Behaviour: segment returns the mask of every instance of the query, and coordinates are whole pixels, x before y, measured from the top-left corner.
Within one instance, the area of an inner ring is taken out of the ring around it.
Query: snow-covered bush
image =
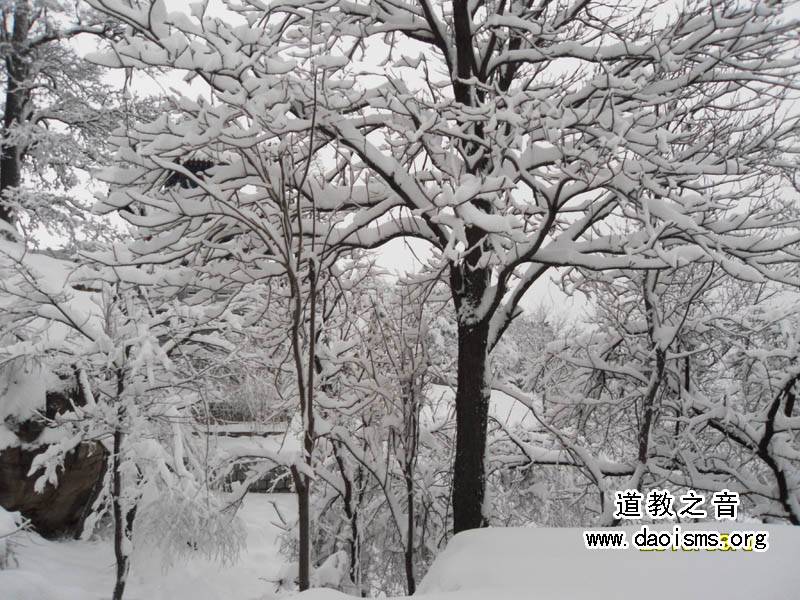
[[[149,553],[159,549],[164,569],[170,567],[173,563],[199,554],[211,560],[227,565],[235,563],[242,548],[246,535],[243,524],[236,514],[234,507],[227,506],[225,501],[208,490],[197,489],[176,491],[168,489],[154,489],[151,494],[146,492],[138,507],[135,526],[137,539],[135,547],[141,553]]]
[[[448,337],[448,323],[439,321],[437,313],[446,309],[446,295],[437,295],[436,284],[414,285],[407,283],[390,286],[378,279],[354,291],[345,305],[354,316],[339,321],[336,333],[330,331],[330,343],[320,355],[323,397],[320,401],[319,463],[315,468],[317,479],[313,501],[315,512],[315,545],[319,556],[327,556],[343,549],[348,559],[348,577],[341,589],[353,593],[413,593],[417,581],[447,537],[451,525],[448,510],[451,476],[448,464],[452,451],[452,405],[440,401],[431,384],[447,378],[454,356],[440,341]]]

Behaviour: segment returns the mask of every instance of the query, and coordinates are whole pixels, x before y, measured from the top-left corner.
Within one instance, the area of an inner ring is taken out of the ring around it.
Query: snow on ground
[[[776,600],[787,600],[800,597],[800,571],[796,565],[800,550],[800,528],[787,526],[767,526],[755,523],[707,523],[700,525],[681,525],[682,529],[730,531],[769,531],[769,547],[765,552],[743,551],[641,551],[633,548],[616,550],[590,550],[585,548],[582,528],[497,528],[465,532],[453,538],[444,552],[438,557],[419,586],[419,595],[431,600],[445,596],[465,600],[477,592],[493,599],[509,598],[535,600],[631,600],[635,599],[662,600],[710,598]],[[629,541],[640,526],[624,527]],[[451,593],[468,589],[469,595]],[[672,524],[658,528],[672,531]]]
[[[797,566],[797,558],[800,554],[800,528],[788,526],[767,526],[759,524],[706,523],[701,525],[682,525],[682,529],[733,531],[768,530],[770,547],[766,552],[728,551],[690,551],[590,550],[585,548],[582,528],[493,528],[466,532],[454,537],[423,579],[414,598],[429,600],[692,600],[719,598],[730,600],[794,600],[800,596],[800,570]],[[299,596],[299,600],[346,600],[347,596],[328,590],[312,590]],[[638,527],[623,527],[629,540]]]
[[[261,600],[273,597],[277,586],[269,581],[277,576],[285,562],[279,552],[277,517],[272,502],[277,505],[282,514],[293,517],[296,498],[288,494],[249,494],[240,513],[248,531],[245,549],[235,565],[225,567],[201,558],[176,563],[170,570],[162,571],[163,560],[155,553],[138,553],[134,555],[133,565],[125,595],[125,600]],[[114,556],[110,540],[94,541],[49,541],[33,534],[23,534],[15,547],[19,567],[0,571],[0,600],[106,600],[110,597],[114,580]]]
[[[682,525],[683,529],[730,531],[768,530],[770,547],[765,552],[649,551],[630,550],[586,550],[581,528],[493,528],[462,533],[452,539],[421,582],[416,596],[424,600],[657,600],[720,598],[728,600],[791,600],[798,597],[800,571],[795,564],[800,553],[800,528],[752,523],[710,523],[699,525]],[[137,555],[126,593],[126,600],[265,600],[275,598],[276,586],[273,582],[284,567],[284,560],[279,553],[275,511],[270,502],[275,501],[283,514],[293,514],[294,496],[249,494],[241,514],[248,529],[247,547],[237,564],[226,569],[200,559],[174,565],[173,569],[163,573],[158,556]],[[50,541],[28,534],[16,548],[19,567],[0,572],[0,599],[5,600],[107,600],[113,584],[113,555],[110,542]],[[316,589],[297,596],[298,600],[344,600],[350,597],[332,590]],[[638,526],[625,527],[629,541]]]

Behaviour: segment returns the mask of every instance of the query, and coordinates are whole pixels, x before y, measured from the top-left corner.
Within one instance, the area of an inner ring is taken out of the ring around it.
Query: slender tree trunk
[[[404,553],[407,594],[412,596],[416,590],[413,562],[414,554],[414,521],[415,517],[414,504],[413,473],[406,471],[405,476],[407,503],[407,535]]]
[[[309,589],[310,585],[310,493],[309,478],[305,475],[299,472],[296,466],[292,466],[292,473],[298,498],[299,555],[298,562],[298,585],[300,592]]]
[[[22,149],[15,144],[6,142],[9,130],[16,124],[23,122],[29,93],[26,87],[29,70],[24,46],[30,27],[30,3],[26,1],[17,1],[14,13],[14,23],[12,37],[12,49],[6,57],[7,86],[5,100],[3,141],[0,147],[0,219],[12,224],[14,219],[11,209],[1,201],[11,189],[19,187],[21,183],[21,171]]]
[[[116,578],[112,600],[122,600],[129,568],[128,547],[127,549],[129,523],[130,519],[123,515],[123,509],[121,497],[122,489],[120,462],[123,438],[123,432],[118,428],[114,431],[113,444],[112,469],[112,509],[114,521],[114,550],[116,562]]]
[[[122,499],[123,487],[121,463],[125,433],[123,427],[126,415],[125,407],[121,405],[125,384],[124,373],[122,369],[116,369],[116,379],[117,423],[113,435],[112,475],[112,512],[114,520],[114,549],[116,564],[116,580],[112,600],[122,600],[125,588],[130,565],[130,554],[133,525],[136,511],[135,506],[126,511]]]
[[[291,282],[293,297],[295,303],[292,324],[292,345],[300,402],[300,408],[303,420],[303,443],[305,472],[301,473],[296,465],[291,468],[298,496],[299,543],[298,570],[298,585],[300,592],[310,588],[311,555],[310,532],[310,499],[312,479],[308,474],[313,467],[313,455],[315,442],[314,409],[316,342],[316,319],[317,285],[316,272],[313,261],[310,261],[308,278],[309,284],[309,312],[307,364],[303,362],[303,352],[301,338],[304,316],[300,284],[295,277]]]
[[[661,323],[661,318],[656,306],[657,298],[656,286],[659,274],[655,271],[649,271],[646,276],[643,291],[643,297],[648,327],[648,334],[655,356],[655,364],[643,400],[643,415],[639,433],[639,439],[638,462],[644,466],[648,462],[650,435],[656,412],[656,402],[657,396],[662,387],[666,365],[667,348],[662,348],[659,341],[656,337],[656,329]],[[641,479],[636,486],[639,490]]]
[[[402,466],[405,481],[407,510],[406,541],[404,552],[407,594],[412,596],[416,590],[414,570],[415,521],[416,517],[415,509],[414,476],[416,467],[419,439],[419,404],[414,390],[415,386],[414,375],[411,379],[407,384],[409,390],[404,396],[405,421],[403,447],[405,456]]]
[[[352,539],[350,546],[350,559],[349,576],[354,587],[358,589],[361,596],[365,596],[365,592],[362,588],[360,578],[360,535],[358,521],[358,513],[357,508],[352,507],[348,514],[348,519],[350,526],[350,534]]]
[[[456,451],[454,467],[453,496],[454,533],[485,526],[486,522],[483,513],[485,490],[485,471],[484,458],[486,446],[489,401],[488,360],[488,320],[474,325],[463,324],[459,319],[458,330],[458,369],[456,399]]]
[[[800,376],[795,376],[789,380],[776,396],[768,410],[764,433],[757,447],[757,454],[773,472],[778,488],[778,500],[783,506],[792,525],[800,525],[800,515],[797,514],[795,506],[791,498],[792,490],[785,471],[774,454],[772,443],[776,433],[775,428],[775,420],[782,404],[784,404],[784,416],[791,416],[796,398],[795,391],[800,384]]]
[[[359,507],[363,506],[365,490],[363,482],[364,476],[363,468],[360,464],[356,466],[354,482],[356,493],[356,497],[354,501],[354,513],[351,522],[351,529],[353,538],[356,542],[352,552],[352,557],[355,561],[356,568],[351,570],[354,579],[357,583],[358,590],[361,597],[367,598],[367,590],[363,584],[362,578],[362,573],[360,561],[361,557],[361,534],[359,524]]]

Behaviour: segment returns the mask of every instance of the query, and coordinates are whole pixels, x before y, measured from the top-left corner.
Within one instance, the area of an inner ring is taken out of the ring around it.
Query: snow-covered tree
[[[613,490],[670,487],[681,494],[689,488],[713,493],[725,488],[737,491],[743,499],[743,511],[751,517],[798,522],[797,437],[792,427],[796,412],[797,356],[796,290],[771,283],[745,283],[732,278],[715,265],[690,265],[679,269],[608,274],[585,272],[570,279],[591,297],[595,306],[590,325],[571,340],[553,342],[545,350],[548,374],[531,386],[538,396],[528,396],[508,386],[504,388],[529,406],[540,430],[509,431],[493,440],[493,451],[506,467],[525,468],[533,464],[576,468],[580,474],[571,491],[562,486],[561,493],[570,497],[585,496],[583,522],[613,523]]]
[[[457,440],[453,493],[454,530],[483,525],[486,438],[490,383],[489,354],[515,316],[523,294],[552,267],[665,269],[689,263],[714,263],[742,278],[796,282],[795,272],[784,265],[796,259],[795,207],[779,190],[796,169],[797,123],[780,102],[797,87],[796,23],[783,15],[784,3],[727,0],[606,4],[590,0],[410,2],[224,2],[224,13],[206,14],[207,2],[193,3],[190,13],[168,13],[162,1],[91,0],[91,5],[129,24],[135,31],[100,61],[111,67],[161,66],[180,69],[204,81],[210,98],[175,100],[183,120],[165,117],[140,128],[117,158],[131,166],[114,176],[124,187],[107,205],[119,209],[137,202],[170,214],[169,225],[151,247],[178,255],[188,247],[167,236],[198,237],[201,222],[221,225],[208,241],[216,245],[237,231],[216,220],[234,206],[239,220],[262,219],[250,187],[267,188],[271,173],[255,147],[301,133],[306,141],[294,151],[330,166],[322,209],[333,205],[353,209],[351,219],[303,224],[302,236],[323,237],[330,246],[372,248],[398,236],[418,238],[434,248],[450,285],[458,318]],[[236,154],[202,182],[193,201],[165,199],[142,185],[165,168],[180,169],[176,159],[197,148],[223,148]],[[302,196],[316,191],[314,182],[294,180]],[[251,254],[238,264],[264,270]]]
[[[328,197],[328,183],[304,148],[314,141],[286,135],[278,144],[263,144],[261,139],[242,140],[241,145],[221,146],[222,152],[197,140],[201,158],[190,160],[175,154],[150,173],[134,167],[111,175],[112,193],[100,206],[106,211],[120,199],[132,207],[125,218],[137,227],[137,239],[129,245],[126,254],[113,261],[117,265],[145,265],[152,262],[169,262],[179,277],[187,278],[185,287],[175,287],[180,304],[206,308],[233,321],[252,338],[261,336],[262,366],[275,373],[276,391],[290,401],[283,406],[299,419],[300,452],[271,454],[261,457],[289,468],[298,500],[298,583],[301,590],[309,588],[312,572],[310,499],[316,461],[316,399],[320,386],[319,350],[328,329],[327,321],[355,279],[362,277],[358,254],[330,244],[323,236],[307,235],[306,229],[328,228],[345,217],[339,209],[340,191],[334,189],[334,198]],[[256,169],[245,188],[217,189],[210,174],[244,167]],[[152,127],[136,123],[124,132],[122,144],[135,143],[138,148],[153,142]],[[130,197],[131,186],[119,184],[119,174],[136,188],[149,179],[155,206],[142,196]],[[193,127],[192,121],[177,110],[163,117],[163,123]],[[184,229],[192,205],[204,207],[193,234]],[[207,107],[201,101],[196,116],[202,120]],[[184,231],[178,238],[164,238],[168,231]],[[249,123],[241,121],[233,125],[244,132]],[[258,458],[248,454],[240,458]]]
[[[83,60],[76,51],[77,40],[112,38],[121,30],[119,26],[81,2],[44,0],[19,0],[3,3],[0,12],[3,24],[0,30],[2,65],[0,69],[3,121],[0,167],[0,220],[31,230],[39,226],[69,239],[81,227],[85,233],[100,234],[98,227],[89,232],[85,202],[73,190],[83,179],[88,178],[88,170],[107,161],[107,136],[122,117],[123,101],[118,91],[104,80],[105,70]]]
[[[706,342],[698,343],[696,331],[704,329],[699,323],[707,316],[711,296],[726,274],[710,265],[694,265],[672,270],[623,271],[599,273],[588,270],[572,274],[571,283],[588,294],[595,307],[591,325],[570,340],[557,340],[545,350],[546,371],[532,374],[538,381],[529,386],[542,399],[538,406],[531,408],[544,426],[545,438],[566,455],[563,464],[577,464],[586,475],[586,482],[599,492],[599,510],[607,521],[611,519],[613,499],[606,496],[615,489],[638,489],[663,483],[656,471],[667,468],[680,445],[677,424],[684,416],[685,379],[683,373],[686,363]],[[617,463],[616,469],[604,469],[598,456]],[[536,453],[521,444],[516,446],[533,461]],[[624,474],[629,477],[612,485],[610,478]]]

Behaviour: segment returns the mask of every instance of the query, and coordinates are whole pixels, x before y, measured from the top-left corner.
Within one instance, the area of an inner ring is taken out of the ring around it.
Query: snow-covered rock
[[[39,454],[45,450],[46,445],[32,448],[13,446],[0,451],[0,506],[13,511],[19,511],[32,521],[33,528],[46,537],[56,537],[80,533],[87,507],[96,497],[98,483],[105,473],[106,452],[100,443],[83,443],[66,455],[63,466],[59,471],[58,486],[46,484],[40,494],[34,488],[39,475],[28,476],[32,463]]]

